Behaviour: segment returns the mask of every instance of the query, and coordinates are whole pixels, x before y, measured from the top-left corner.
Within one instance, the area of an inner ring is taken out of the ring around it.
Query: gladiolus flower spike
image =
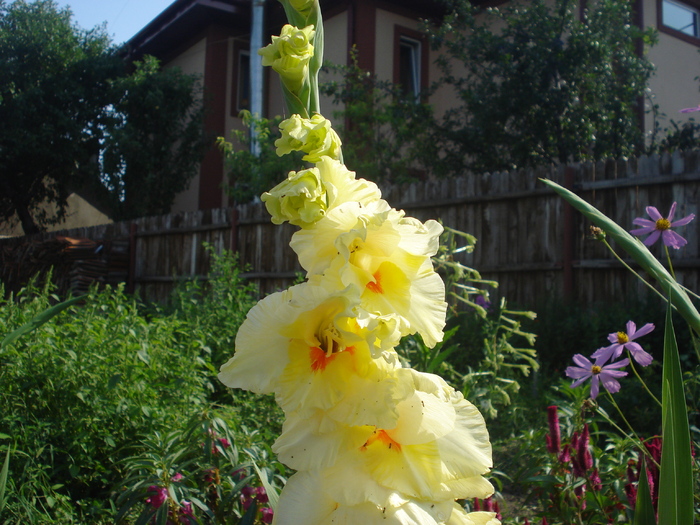
[[[594,400],[599,392],[601,381],[605,389],[612,393],[617,393],[620,389],[620,385],[616,378],[624,377],[628,373],[617,369],[627,366],[630,360],[626,358],[618,362],[606,364],[606,360],[604,356],[598,357],[594,363],[580,354],[576,354],[573,358],[574,363],[579,366],[568,366],[565,372],[567,376],[576,380],[571,384],[572,389],[578,386],[588,379],[591,378],[590,397]]]
[[[633,220],[633,224],[643,227],[629,232],[633,235],[640,236],[647,234],[651,234],[643,241],[646,246],[652,246],[660,237],[665,245],[678,249],[686,244],[688,241],[670,228],[687,225],[694,219],[696,215],[692,214],[673,222],[677,202],[673,202],[668,217],[664,218],[656,208],[652,206],[646,207],[646,211],[652,220],[641,218],[637,218]]]
[[[265,297],[251,309],[236,336],[234,356],[222,366],[218,378],[229,387],[274,394],[286,417],[281,434],[272,447],[280,461],[296,471],[281,491],[274,513],[267,507],[260,509],[260,520],[277,525],[320,525],[328,523],[381,523],[387,525],[499,525],[497,505],[492,511],[467,513],[455,500],[490,497],[495,489],[485,477],[492,467],[491,445],[483,416],[472,403],[438,376],[402,367],[395,349],[403,336],[418,333],[429,348],[443,340],[447,306],[444,283],[432,264],[443,228],[436,220],[421,222],[384,202],[377,184],[357,177],[343,163],[340,139],[313,104],[315,64],[320,64],[323,39],[318,1],[283,0],[286,14],[307,24],[303,29],[286,24],[280,36],[260,51],[263,61],[281,74],[291,118],[279,125],[283,135],[276,143],[278,155],[300,150],[313,166],[294,172],[261,197],[275,224],[289,223],[298,227],[290,243],[307,275],[303,283]],[[243,488],[240,497],[243,508],[268,502],[264,489]],[[220,439],[219,449],[229,444]]]

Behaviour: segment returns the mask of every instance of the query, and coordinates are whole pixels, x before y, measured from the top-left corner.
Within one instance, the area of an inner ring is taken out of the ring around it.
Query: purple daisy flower
[[[604,361],[615,359],[621,355],[625,349],[628,350],[636,362],[643,366],[648,366],[653,361],[653,357],[648,353],[637,343],[634,340],[651,332],[656,326],[651,323],[647,323],[638,330],[636,328],[636,324],[632,321],[628,321],[626,325],[626,332],[618,332],[609,334],[608,339],[613,344],[599,349],[594,352],[591,357],[596,359],[600,357],[604,358]]]
[[[600,382],[611,393],[617,393],[620,389],[620,385],[616,378],[624,377],[628,373],[617,369],[629,365],[629,359],[626,358],[617,362],[603,365],[607,361],[599,356],[594,363],[580,354],[576,354],[573,358],[574,363],[579,366],[568,366],[565,372],[567,376],[575,379],[571,386],[573,388],[577,387],[587,379],[591,378],[590,397],[595,400],[599,392]]]
[[[688,243],[687,240],[675,232],[670,229],[674,227],[686,225],[694,219],[695,215],[691,214],[677,221],[673,221],[677,202],[673,202],[669,214],[667,218],[662,217],[659,211],[655,207],[651,206],[646,207],[646,211],[652,220],[641,218],[635,218],[632,223],[643,227],[629,232],[632,234],[638,236],[650,234],[644,241],[645,245],[650,246],[654,243],[661,237],[665,245],[678,249]]]

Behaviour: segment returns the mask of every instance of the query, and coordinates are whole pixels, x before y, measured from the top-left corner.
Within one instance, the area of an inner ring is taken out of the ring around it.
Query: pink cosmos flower
[[[613,344],[607,347],[600,348],[593,353],[591,357],[596,359],[602,357],[604,362],[615,359],[621,355],[625,349],[628,350],[636,362],[643,366],[648,366],[653,361],[653,357],[648,353],[637,343],[634,340],[651,332],[656,326],[649,322],[636,331],[636,324],[632,321],[628,321],[626,327],[626,332],[618,332],[609,334],[608,339]]]
[[[270,508],[265,507],[260,510],[261,514],[261,519],[263,523],[267,524],[271,524],[273,519],[273,514],[274,516],[273,510]]]
[[[171,477],[171,481],[176,482],[177,482],[181,481],[184,477],[181,473],[177,473]]]
[[[576,354],[573,358],[574,363],[579,366],[568,366],[565,372],[567,376],[575,379],[571,386],[573,388],[578,386],[586,380],[591,378],[590,397],[595,400],[599,392],[600,382],[611,393],[615,393],[619,391],[620,385],[616,378],[624,377],[628,373],[617,369],[629,365],[629,359],[626,358],[615,363],[603,364],[608,360],[603,357],[598,357],[594,363],[580,354]]]
[[[629,232],[632,234],[638,236],[650,234],[644,241],[645,245],[650,246],[654,243],[661,237],[664,244],[677,249],[687,244],[687,240],[675,232],[670,229],[674,227],[686,225],[694,219],[695,215],[691,214],[677,221],[673,221],[674,216],[677,203],[673,202],[668,217],[664,218],[656,208],[652,206],[646,207],[646,211],[652,220],[641,218],[635,218],[632,223],[643,227]]]

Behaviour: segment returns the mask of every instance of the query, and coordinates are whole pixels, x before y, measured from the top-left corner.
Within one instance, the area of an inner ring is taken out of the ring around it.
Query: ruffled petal
[[[459,505],[455,502],[450,518],[446,523],[446,525],[501,525],[500,521],[496,518],[496,513],[479,511],[468,513]]]
[[[288,338],[279,333],[279,327],[288,323],[297,315],[293,303],[293,299],[303,285],[298,285],[288,290],[269,295],[254,306],[249,312],[236,337],[236,350],[234,356],[221,367],[218,377],[226,386],[245,389],[258,393],[271,393],[289,360],[287,350]]]

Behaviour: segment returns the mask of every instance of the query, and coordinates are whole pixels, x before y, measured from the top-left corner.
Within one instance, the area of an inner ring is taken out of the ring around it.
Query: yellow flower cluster
[[[498,525],[494,513],[483,512],[466,513],[454,500],[490,496],[494,490],[484,476],[492,466],[491,447],[484,420],[477,408],[437,376],[402,367],[395,349],[403,335],[419,334],[429,347],[442,340],[446,311],[444,282],[433,269],[431,258],[437,252],[442,226],[432,219],[424,223],[390,207],[375,184],[357,177],[340,162],[340,143],[327,120],[317,114],[309,120],[296,115],[282,125],[283,137],[277,143],[279,155],[295,149],[306,152],[314,167],[289,174],[288,179],[261,196],[276,225],[287,221],[299,227],[290,243],[307,275],[306,282],[268,296],[252,308],[237,335],[235,355],[221,367],[219,378],[226,386],[273,394],[287,416],[280,436],[272,447],[281,461],[296,471],[282,491],[274,518],[276,525],[368,524],[425,525]]]
[[[282,122],[279,127],[282,135],[275,143],[276,151],[279,156],[295,151],[302,151],[306,153],[302,160],[315,163],[319,161],[324,155],[333,159],[340,160],[341,146],[341,141],[337,134],[331,127],[332,123],[319,114],[315,114],[308,120],[296,114]]]
[[[293,92],[299,91],[304,81],[308,76],[309,63],[313,55],[314,48],[311,42],[315,33],[313,25],[300,29],[287,24],[282,29],[280,36],[272,36],[272,43],[258,51],[262,58],[262,65],[270,66],[278,73],[289,90]]]

